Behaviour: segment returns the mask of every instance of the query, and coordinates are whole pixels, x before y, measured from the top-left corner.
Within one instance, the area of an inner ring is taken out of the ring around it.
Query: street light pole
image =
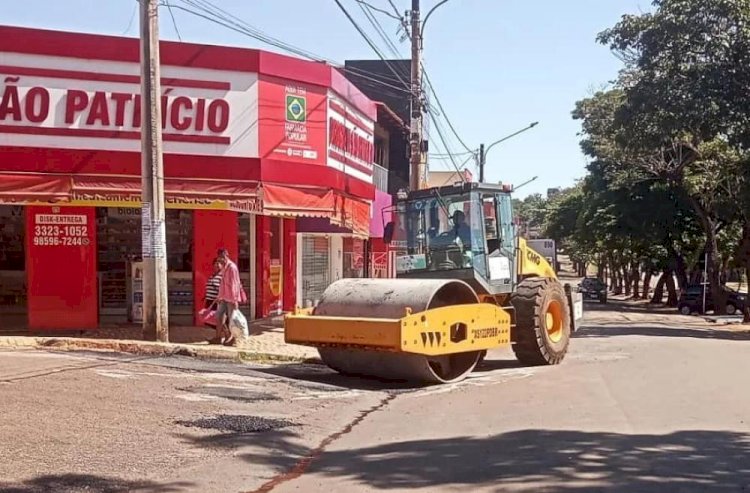
[[[515,186],[513,187],[513,191],[515,191],[520,188],[533,182],[538,179],[538,176],[535,176],[530,179],[524,182],[517,186]]]
[[[526,127],[513,133],[494,142],[485,148],[484,144],[480,145],[478,158],[479,164],[479,179],[480,183],[484,181],[484,171],[487,153],[495,146],[512,138],[537,126],[540,122],[533,122]]]

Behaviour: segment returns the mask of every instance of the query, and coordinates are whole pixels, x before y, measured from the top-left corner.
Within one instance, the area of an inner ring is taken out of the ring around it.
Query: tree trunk
[[[750,220],[744,219],[742,231],[742,239],[738,248],[737,257],[744,267],[745,277],[748,293],[750,293]],[[745,302],[743,313],[743,323],[750,323],[750,300]]]
[[[668,293],[667,305],[671,307],[677,306],[678,300],[674,278],[673,273],[670,271],[666,279],[666,285]]]
[[[706,237],[707,274],[716,315],[724,315],[726,312],[726,296],[721,285],[721,256],[718,247],[718,241],[717,237],[718,229],[714,219],[695,197],[689,196],[690,203],[698,216]]]
[[[645,272],[644,278],[641,296],[641,299],[645,300],[649,299],[650,285],[652,277],[652,273],[650,269]]]
[[[632,271],[631,275],[632,287],[632,295],[633,299],[640,299],[640,273],[637,262],[633,262],[631,265]]]
[[[664,289],[666,284],[667,277],[672,275],[669,271],[664,271],[661,275],[654,290],[654,293],[650,303],[655,304],[663,304]]]
[[[623,269],[623,274],[625,293],[626,297],[631,295],[632,282],[631,277],[631,273],[630,269],[626,266],[624,266]]]
[[[618,295],[622,293],[622,278],[621,273],[619,267],[614,266],[612,270],[613,278],[613,294]]]
[[[672,252],[674,256],[675,264],[675,272],[677,279],[679,288],[682,290],[686,289],[688,285],[688,279],[686,262],[684,256],[673,249]]]

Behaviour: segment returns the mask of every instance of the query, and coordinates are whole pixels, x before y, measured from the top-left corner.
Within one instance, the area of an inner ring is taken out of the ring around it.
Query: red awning
[[[263,183],[262,187],[263,205],[263,213],[269,215],[295,217],[323,217],[332,218],[336,211],[335,195],[333,191],[319,188],[296,187],[270,184]]]
[[[72,185],[70,177],[64,176],[29,173],[0,173],[0,203],[52,202],[63,201],[69,198]]]
[[[215,200],[228,200],[246,197],[255,197],[258,193],[258,182],[237,182],[174,178],[167,177],[164,181],[164,191],[166,196],[205,198]],[[109,177],[105,176],[95,176],[79,175],[73,177],[73,192],[79,194],[129,194],[140,195],[142,186],[140,177],[120,176]]]
[[[371,207],[370,203],[366,202],[351,197],[340,195],[336,195],[337,212],[331,220],[332,223],[346,228],[351,230],[355,235],[363,237],[369,237],[371,217],[370,211]]]
[[[327,217],[332,224],[352,230],[355,235],[368,238],[370,227],[370,206],[369,202],[343,195],[328,189],[318,188],[296,187],[265,183],[262,185],[263,207],[263,214],[285,217]]]
[[[219,202],[224,202],[223,208],[240,211],[253,212],[261,212],[258,182],[243,182],[217,181],[198,179],[168,178],[164,179],[164,189],[165,199],[168,205],[190,208],[215,205]],[[109,202],[133,202],[134,207],[139,205],[142,185],[140,177],[130,176],[100,176],[78,175],[73,177],[73,187],[71,197],[74,201],[100,202],[104,205]]]

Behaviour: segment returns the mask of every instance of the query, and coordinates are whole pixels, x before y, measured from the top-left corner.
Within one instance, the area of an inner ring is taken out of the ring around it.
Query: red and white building
[[[262,317],[281,309],[290,309],[304,297],[302,282],[311,271],[301,258],[309,244],[297,231],[300,224],[313,239],[328,233],[312,231],[317,220],[337,229],[337,240],[328,244],[334,257],[369,236],[375,190],[373,184],[374,123],[378,107],[331,66],[257,50],[161,42],[165,191],[167,203],[166,231],[171,315],[180,323],[190,323],[203,304],[204,285],[218,247],[227,247],[238,262],[251,299],[250,316]],[[29,330],[84,329],[133,318],[133,307],[138,304],[138,286],[133,277],[141,253],[139,43],[137,39],[0,26],[0,315],[0,329],[15,314]]]

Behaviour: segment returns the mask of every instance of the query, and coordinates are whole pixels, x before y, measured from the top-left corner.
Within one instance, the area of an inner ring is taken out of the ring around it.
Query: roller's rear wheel
[[[569,308],[564,290],[560,283],[551,278],[530,278],[522,281],[511,299],[515,312],[515,342],[512,347],[517,358],[522,364],[535,366],[560,364],[567,352],[571,333]]]

